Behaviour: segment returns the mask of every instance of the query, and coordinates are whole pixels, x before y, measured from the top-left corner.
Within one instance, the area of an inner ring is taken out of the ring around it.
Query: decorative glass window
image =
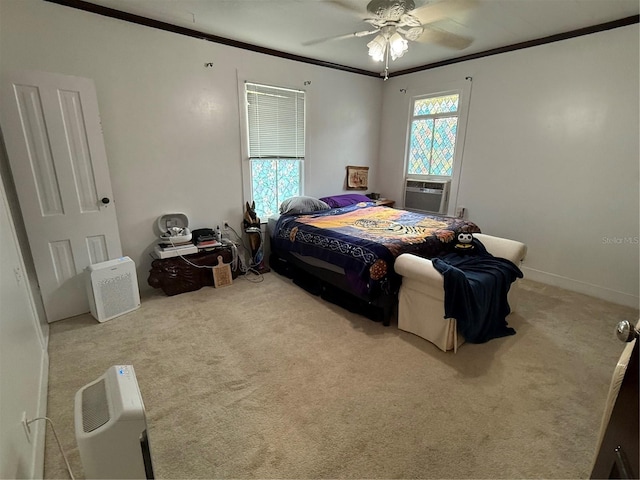
[[[459,93],[441,96],[424,97],[414,100],[411,121],[407,167],[407,175],[452,176],[458,127],[459,105]]]
[[[289,197],[301,195],[303,190],[303,164],[305,152],[305,93],[302,91],[250,83],[245,83],[247,107],[247,115],[251,185],[251,199],[255,202],[257,215],[265,222],[268,216],[278,213],[281,202]]]

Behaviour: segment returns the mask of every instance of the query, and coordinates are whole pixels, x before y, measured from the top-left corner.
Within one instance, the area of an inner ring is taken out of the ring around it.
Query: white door
[[[0,120],[11,167],[35,265],[48,322],[88,312],[89,306],[85,285],[84,270],[88,265],[120,257],[122,254],[94,83],[89,79],[42,72],[23,71],[5,73],[2,79],[2,104]]]

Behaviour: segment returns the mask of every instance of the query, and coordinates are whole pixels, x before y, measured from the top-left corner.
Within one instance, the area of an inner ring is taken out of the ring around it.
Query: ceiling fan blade
[[[425,25],[423,34],[415,41],[422,43],[431,43],[458,50],[463,50],[472,44],[473,40],[472,38],[466,37],[448,32],[436,29]]]
[[[422,24],[428,24],[450,17],[451,15],[471,9],[478,5],[478,0],[442,0],[435,3],[429,3],[421,7],[417,8],[408,13],[420,20]]]
[[[368,31],[361,31],[353,33],[335,36],[326,37],[318,39],[305,42],[302,43],[303,46],[309,46],[327,42],[332,41],[347,39],[349,38],[362,37],[376,33],[380,30],[378,29]]]
[[[353,34],[356,37],[362,37],[374,34],[379,32],[380,30],[380,28],[376,28],[376,29],[368,31],[363,31],[357,32]]]

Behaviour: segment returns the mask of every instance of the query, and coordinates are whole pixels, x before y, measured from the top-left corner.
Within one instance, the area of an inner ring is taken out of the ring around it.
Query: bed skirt
[[[382,293],[373,298],[353,291],[345,275],[338,272],[305,262],[303,259],[290,253],[273,250],[269,259],[270,268],[277,273],[292,279],[294,283],[309,292],[352,312],[360,314],[374,321],[381,322],[386,326],[390,325],[390,320],[396,310],[397,304],[397,293]]]

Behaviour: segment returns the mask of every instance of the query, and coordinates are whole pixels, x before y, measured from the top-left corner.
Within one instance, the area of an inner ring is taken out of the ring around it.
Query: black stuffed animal
[[[453,250],[457,253],[463,255],[467,255],[475,253],[476,248],[473,242],[474,239],[472,233],[462,232],[457,235],[457,241],[454,245]]]

